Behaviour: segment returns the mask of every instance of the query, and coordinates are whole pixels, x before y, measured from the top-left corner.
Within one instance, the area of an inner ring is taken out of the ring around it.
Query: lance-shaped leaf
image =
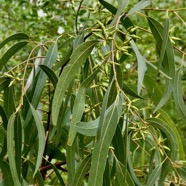
[[[73,79],[79,68],[85,61],[88,56],[89,56],[97,41],[87,41],[79,46],[73,53],[69,62],[67,66],[66,65],[58,81],[54,95],[52,107],[52,117],[53,125],[56,126],[57,124],[59,114],[63,99],[65,95],[66,90],[68,87],[72,79]]]
[[[142,0],[132,8],[126,15],[127,16],[128,16],[136,12],[141,10],[142,9],[143,9],[149,5],[150,5],[151,1],[152,0]]]
[[[34,108],[36,108],[40,99],[43,89],[44,88],[47,77],[48,76],[44,73],[46,72],[41,71],[39,75],[35,86],[33,91],[31,100],[29,100]],[[43,65],[48,66],[46,67],[51,68],[55,61],[56,61],[57,57],[58,48],[57,46],[57,42],[55,42],[49,49],[47,54]],[[26,114],[25,125],[27,125],[32,117],[31,111],[30,108],[29,108]]]
[[[118,8],[116,13],[112,21],[109,26],[111,27],[112,26],[115,24],[116,24],[117,20],[118,22],[119,17],[123,12],[125,7],[127,6],[128,2],[128,0],[118,0]]]
[[[117,178],[120,185],[121,186],[125,185],[128,186],[135,186],[135,185],[129,173],[126,169],[126,168],[122,163],[117,160],[116,161],[116,178]],[[125,179],[125,175],[124,173],[126,170],[126,177]]]
[[[91,155],[87,155],[82,161],[83,162],[80,162],[78,166],[74,177],[72,182],[72,186],[81,186],[83,182],[83,180],[85,176],[85,175],[87,172],[90,166],[91,162]]]
[[[74,139],[76,135],[76,123],[80,121],[82,117],[84,111],[85,105],[85,92],[87,87],[90,86],[91,83],[97,73],[98,73],[99,69],[97,69],[86,79],[83,82],[80,86],[76,97],[74,103],[73,109],[72,112],[72,116],[70,124],[69,136],[68,141],[68,145],[72,145]]]
[[[122,94],[121,94],[117,96],[115,101],[111,106],[110,105],[111,109],[107,116],[103,121],[102,127],[99,129],[101,130],[100,137],[96,140],[92,155],[92,160],[91,164],[90,173],[88,184],[90,186],[102,186],[103,178],[103,174],[105,169],[109,147],[110,144],[114,135],[117,125],[118,122],[122,112],[122,103],[123,101]]]
[[[173,130],[172,129],[169,125],[160,119],[158,118],[150,118],[145,121],[149,122],[154,128],[158,128],[161,132],[165,134],[168,142],[168,145],[167,145],[170,150],[171,151],[166,151],[167,156],[168,155],[172,162],[174,162],[177,156],[178,150],[178,146],[177,142],[176,137]],[[172,170],[171,167],[172,166],[170,162],[170,160],[166,160],[163,164],[162,166],[162,170],[163,170],[160,175],[159,184],[159,185],[163,185],[165,179],[168,172]]]
[[[156,181],[157,181],[159,177],[161,172],[162,164],[161,164],[157,166],[152,172],[147,181],[146,186],[150,186],[154,185]]]
[[[138,64],[138,93],[139,95],[143,84],[143,82],[144,76],[147,69],[145,59],[141,54],[138,49],[134,41],[132,39],[131,42],[130,42],[135,53],[137,58]]]
[[[11,173],[9,165],[6,161],[2,161],[1,165],[0,163],[1,170],[3,174],[3,178],[1,184],[2,186],[6,185],[5,186],[7,185],[8,186],[14,185],[13,179]]]
[[[29,36],[23,33],[18,33],[13,35],[12,35],[5,39],[4,41],[0,43],[0,49],[9,42],[15,40],[29,40]]]
[[[12,56],[16,53],[28,43],[27,41],[25,41],[17,43],[8,49],[5,53],[0,60],[0,72],[5,64],[6,66],[6,64]]]
[[[167,102],[171,95],[173,90],[174,81],[175,75],[175,66],[174,57],[174,53],[172,45],[170,41],[170,39],[169,38],[167,42],[165,54],[162,63],[163,68],[164,72],[172,79],[166,79],[166,85],[163,96],[162,97],[155,110],[156,111],[159,109]],[[163,37],[164,28],[163,27],[160,23],[153,19],[149,17],[148,16],[148,20],[150,28],[155,39],[158,45],[159,49],[162,47]]]
[[[53,71],[53,70],[48,67],[44,65],[40,65],[40,67],[46,74],[48,76],[54,87],[55,89],[58,79],[56,75]]]
[[[176,107],[177,110],[181,117],[182,117],[183,121],[186,121],[186,106],[183,99],[182,91],[181,76],[181,69],[178,69],[176,73],[176,76],[174,85],[173,94]]]
[[[86,136],[96,136],[98,128],[100,121],[100,117],[98,117],[98,118],[92,121],[84,122],[79,122],[76,124],[76,128],[77,132]],[[108,115],[108,114],[112,108],[113,107],[109,107],[105,112],[105,117],[109,116]]]
[[[38,132],[38,142],[39,144],[37,158],[36,165],[34,173],[34,175],[36,174],[42,161],[43,153],[44,153],[45,143],[45,130],[42,122],[36,111],[32,105],[30,104],[31,111],[33,115],[35,122]]]
[[[176,137],[176,139],[178,143],[179,151],[179,155],[180,159],[185,160],[184,146],[183,145],[181,137],[177,128],[175,124],[171,118],[168,113],[161,109],[157,111],[162,115],[158,116],[163,119],[172,129],[173,130]],[[180,99],[180,101],[183,101],[182,94],[180,94],[182,92],[179,92],[180,96],[181,96]],[[184,107],[181,107],[181,110],[182,108],[183,110],[185,106],[185,111],[186,114],[186,106],[184,105],[181,106],[184,106]],[[179,86],[180,83],[175,84],[178,86]],[[175,92],[176,90],[176,85],[174,90]],[[174,92],[173,93],[174,95]]]
[[[167,17],[166,19],[163,33],[163,37],[161,38],[163,38],[162,45],[160,51],[160,58],[158,64],[158,73],[162,65],[163,60],[165,56],[166,49],[169,36],[169,20]]]
[[[10,117],[8,122],[7,133],[7,150],[9,161],[10,168],[14,184],[18,186],[22,186],[21,185],[18,174],[16,166],[15,154],[14,139],[14,124],[16,115],[14,112]]]

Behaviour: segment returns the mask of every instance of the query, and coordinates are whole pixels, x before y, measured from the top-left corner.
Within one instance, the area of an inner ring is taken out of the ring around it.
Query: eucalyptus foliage
[[[185,96],[182,91],[185,83],[185,65],[184,38],[182,32],[177,34],[172,26],[175,16],[185,30],[186,23],[183,17],[185,9],[181,6],[175,9],[159,8],[156,1],[147,0],[135,1],[122,0],[114,1],[99,0],[95,1],[80,1],[54,1],[52,5],[51,1],[11,1],[15,5],[14,10],[20,13],[16,19],[26,18],[27,23],[20,33],[13,33],[0,43],[0,89],[1,93],[0,112],[1,119],[0,130],[0,155],[1,185],[9,186],[34,185],[67,185],[78,186],[85,185],[92,186],[145,185],[149,186],[156,185],[160,186],[172,184],[177,185],[186,185],[186,150],[185,127],[186,115]],[[61,25],[56,21],[62,19],[66,24],[63,28],[64,33],[60,34],[58,29]],[[34,15],[33,19],[24,13],[29,10]],[[3,1],[3,7],[9,6]],[[39,11],[44,13],[39,17]],[[41,19],[45,24],[40,24]],[[50,29],[47,35],[46,29]],[[8,10],[7,15],[11,14]]]

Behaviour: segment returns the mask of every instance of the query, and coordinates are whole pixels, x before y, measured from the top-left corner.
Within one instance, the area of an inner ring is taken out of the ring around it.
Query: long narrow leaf
[[[83,182],[83,180],[85,176],[86,172],[87,173],[89,166],[90,168],[91,160],[91,155],[87,155],[82,161],[77,168],[74,178],[72,182],[72,186],[81,186]]]
[[[60,77],[56,87],[56,91],[55,91],[53,100],[52,109],[52,117],[53,125],[56,126],[57,124],[59,114],[62,103],[66,90],[70,83],[73,78],[81,65],[85,62],[86,58],[89,56],[97,41],[87,41],[79,46],[74,52],[71,57],[71,59],[68,64],[64,69]]]
[[[13,35],[12,35],[5,39],[4,41],[0,43],[0,49],[9,42],[15,40],[29,40],[29,36],[24,33],[18,33]]]
[[[54,87],[55,89],[58,79],[56,75],[53,71],[51,71],[53,70],[48,67],[44,65],[40,65],[40,67],[46,74],[48,76]]]
[[[8,122],[7,133],[7,151],[9,159],[9,163],[12,176],[13,180],[15,185],[20,186],[21,186],[20,180],[19,179],[17,170],[16,165],[15,154],[14,149],[15,151],[14,144],[14,124],[16,115],[14,112],[10,117]]]
[[[87,87],[89,87],[93,79],[96,75],[98,73],[99,69],[97,69],[88,77],[83,82],[80,86],[75,100],[74,103],[73,111],[72,112],[72,116],[70,124],[69,136],[68,141],[68,145],[72,145],[74,139],[76,134],[76,123],[80,121],[83,115],[84,110],[85,106],[85,92]]]
[[[139,95],[143,84],[143,82],[144,76],[147,69],[145,59],[141,54],[138,49],[134,41],[132,39],[131,42],[130,42],[135,53],[138,61],[138,93]]]
[[[132,8],[126,15],[127,16],[128,16],[136,12],[141,10],[142,9],[143,9],[149,5],[150,5],[151,1],[152,0],[142,0]]]
[[[42,161],[43,153],[44,153],[45,143],[45,132],[43,124],[41,120],[33,106],[30,104],[31,111],[33,115],[35,122],[38,132],[38,136],[39,144],[37,158],[36,165],[34,173],[34,175],[36,174]]]
[[[2,70],[3,66],[7,65],[6,64],[12,56],[16,53],[28,43],[27,41],[25,41],[17,43],[10,48],[5,53],[0,60],[0,70]]]
[[[118,8],[116,13],[112,21],[109,26],[111,27],[112,25],[113,27],[114,23],[115,25],[118,20],[119,16],[123,13],[124,9],[127,5],[128,4],[128,0],[118,0]]]
[[[111,109],[112,108],[103,122],[102,128],[99,130],[101,130],[101,134],[100,139],[99,137],[95,143],[95,144],[92,155],[92,161],[90,171],[90,175],[88,185],[91,186],[101,186],[103,181],[103,175],[106,164],[108,149],[115,132],[117,125],[118,122],[121,115],[122,108],[122,104],[123,100],[122,99],[122,95],[118,95],[115,102],[111,105]]]
[[[36,84],[32,93],[32,97],[31,100],[29,100],[34,108],[36,108],[40,99],[43,89],[44,88],[47,77],[45,73],[46,72],[40,72],[40,73],[37,80]],[[55,61],[56,61],[57,57],[58,48],[57,46],[57,42],[55,42],[49,49],[44,62],[43,65],[47,66],[47,67],[51,68]],[[28,124],[32,117],[31,111],[30,108],[25,108],[28,109],[28,110],[26,114],[25,123],[25,127]]]

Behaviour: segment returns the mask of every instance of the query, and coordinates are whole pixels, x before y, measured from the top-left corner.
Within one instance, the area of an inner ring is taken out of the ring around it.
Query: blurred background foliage
[[[167,15],[170,20],[170,37],[174,47],[174,56],[176,64],[176,68],[183,66],[182,82],[183,88],[183,97],[186,101],[186,72],[185,68],[186,52],[186,1],[182,0],[168,0],[164,1],[158,0],[153,0],[151,5],[144,10],[133,14],[130,17],[133,23],[137,28],[135,41],[141,54],[146,58],[148,68],[144,80],[144,84],[140,96],[144,99],[138,99],[141,98],[137,94],[137,83],[138,75],[136,58],[132,50],[126,60],[120,61],[123,74],[123,80],[133,91],[134,97],[129,94],[128,98],[131,102],[131,108],[130,129],[133,135],[131,144],[131,150],[133,153],[132,161],[135,166],[137,175],[140,180],[144,182],[147,169],[145,166],[148,161],[149,156],[148,151],[148,142],[146,148],[143,137],[147,134],[142,132],[146,130],[140,119],[146,119],[152,116],[156,116],[174,122],[180,134],[186,155],[186,127],[184,122],[176,111],[174,101],[171,97],[167,103],[163,106],[162,110],[155,114],[154,110],[163,93],[165,82],[163,74],[158,74],[154,67],[157,67],[158,53],[156,42],[150,30],[146,15],[150,16],[156,19],[160,23],[164,24]],[[0,75],[3,75],[3,72],[7,72],[17,78],[15,83],[14,81],[15,101],[17,106],[20,97],[22,93],[20,87],[23,69],[21,65],[17,68],[13,68],[17,65],[26,61],[33,48],[37,45],[44,44],[43,50],[41,59],[46,55],[48,47],[60,36],[59,45],[70,37],[75,38],[78,30],[84,29],[84,36],[89,35],[98,25],[97,20],[99,20],[107,26],[107,22],[113,18],[112,14],[102,6],[98,0],[85,0],[82,2],[77,21],[76,21],[78,8],[81,1],[75,0],[0,0],[0,41],[2,41],[12,34],[22,32],[27,34],[30,38],[29,44],[11,58],[7,65],[3,70]],[[110,64],[103,67],[97,78],[100,100],[104,97],[105,92],[108,87],[109,73],[112,69]],[[76,75],[74,90],[72,90],[70,101],[72,106],[80,81],[83,81],[90,71],[84,72],[86,69],[81,68],[82,73]],[[49,92],[53,90],[47,82],[40,101],[40,107],[45,111],[48,107],[50,99]],[[96,107],[90,100],[86,101],[86,106],[84,120],[91,117],[94,119],[100,115],[96,113]],[[102,60],[103,54],[101,50],[101,45],[97,45],[97,51],[93,50],[94,66],[99,65]],[[68,51],[70,47],[59,48],[57,63]],[[161,135],[154,129],[151,130],[158,136],[159,145],[166,146],[166,140],[161,138],[165,134]],[[130,0],[125,12],[130,10],[139,0]],[[173,182],[178,183],[179,178],[175,177],[176,173],[169,176],[169,183]],[[12,44],[11,42],[1,49],[0,58]],[[109,3],[116,7],[118,6],[116,0],[108,0]],[[33,66],[30,63],[25,78],[27,78]],[[47,123],[47,114],[44,113],[42,118],[45,124]],[[32,55],[34,57],[38,55],[39,49],[36,49]],[[63,178],[67,183],[67,175],[63,172]],[[60,148],[61,152],[65,152],[64,147],[64,143]],[[55,68],[55,73],[59,76],[59,68]],[[4,101],[1,93],[1,100],[0,104],[3,105]],[[185,178],[184,171],[180,173],[181,177]],[[94,40],[97,37],[92,34],[91,36]],[[178,160],[178,164],[186,164]],[[29,61],[34,62],[35,58]],[[117,43],[121,42],[118,38]],[[50,184],[53,182],[49,179]]]

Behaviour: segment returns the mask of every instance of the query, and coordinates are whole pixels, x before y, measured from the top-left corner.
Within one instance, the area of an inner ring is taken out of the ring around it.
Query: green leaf
[[[98,117],[98,118],[92,121],[86,122],[80,122],[76,123],[76,128],[77,132],[78,132],[83,135],[88,136],[96,136],[98,128],[100,121],[100,117]],[[109,107],[105,112],[105,113],[104,117],[108,117],[108,113],[111,111],[112,107]]]
[[[2,42],[0,44],[0,49],[6,44],[11,41],[16,40],[29,40],[29,36],[23,33],[18,33],[16,34],[15,34],[11,36],[10,36]]]
[[[110,105],[111,109],[107,116],[103,121],[102,127],[99,129],[101,130],[100,134],[101,134],[99,138],[96,138],[96,140],[94,148],[92,154],[92,161],[90,170],[90,174],[88,184],[90,186],[101,186],[103,181],[103,175],[106,164],[107,156],[110,144],[114,135],[117,125],[118,122],[122,112],[122,103],[123,101],[122,94],[121,94],[117,96],[115,101],[111,106]]]
[[[116,161],[116,176],[120,185],[121,186],[125,185],[128,186],[135,186],[135,185],[129,173],[126,169],[126,167],[120,162],[117,160]],[[125,180],[125,176],[124,174],[125,170],[128,172],[126,172],[127,174],[126,173],[126,178]]]
[[[107,2],[103,0],[99,0],[100,3],[107,9],[111,12],[111,13],[116,14],[117,10],[114,6]]]
[[[38,170],[35,175],[35,177],[37,181],[38,186],[44,186],[44,181],[42,176],[39,170]],[[35,170],[35,166],[31,161],[27,160],[27,161],[29,164],[33,172]]]
[[[53,71],[53,70],[48,67],[44,65],[39,65],[40,67],[46,74],[48,76],[54,87],[55,89],[58,79],[56,75]]]
[[[4,137],[8,136],[7,135],[7,133],[5,129],[0,125],[0,135]]]
[[[180,166],[176,168],[177,171],[182,180],[186,181],[186,167],[184,166]]]
[[[176,137],[177,143],[178,141],[179,153],[179,158],[183,160],[185,160],[184,146],[183,145],[180,134],[179,133],[178,129],[177,129],[175,124],[172,120],[168,114],[168,113],[161,109],[157,111],[162,115],[158,116],[163,119],[172,129],[173,130]]]
[[[27,41],[25,41],[17,43],[10,48],[5,53],[0,60],[0,72],[5,64],[6,66],[6,64],[12,56],[16,53],[28,43]]]
[[[45,73],[46,72],[41,71],[37,79],[37,81],[35,86],[33,90],[31,99],[29,100],[34,108],[36,108],[39,102],[43,89],[44,88],[47,77]],[[51,68],[55,61],[56,61],[57,57],[58,48],[57,46],[57,42],[55,42],[49,49],[44,62],[43,65],[48,66],[46,67]],[[30,108],[25,108],[29,110],[26,112],[25,123],[25,127],[28,124],[32,117],[31,111]]]
[[[14,184],[10,169],[9,165],[6,161],[2,161],[1,165],[0,163],[1,170],[3,174],[3,177],[2,186],[13,186]]]
[[[92,121],[86,122],[79,122],[76,124],[76,128],[77,132],[83,135],[88,136],[96,136],[99,122],[99,118],[96,118],[98,119]]]
[[[183,121],[186,121],[186,106],[183,99],[182,91],[181,76],[181,69],[178,69],[176,72],[175,82],[174,84],[173,95],[176,107],[177,110],[181,117],[182,117]]]
[[[90,54],[92,50],[97,42],[98,41],[87,41],[79,46],[73,53],[69,62],[67,66],[64,67],[64,70],[63,70],[58,82],[56,88],[54,95],[52,107],[52,117],[53,125],[56,126],[57,124],[58,119],[61,105],[65,95],[66,90],[74,77],[80,66],[84,63],[86,59]]]
[[[15,148],[14,146],[15,150],[15,156],[16,164],[17,172],[19,177],[19,181],[21,179],[21,175],[22,159],[22,125],[19,111],[16,115],[16,116],[14,124],[14,134]]]
[[[21,185],[18,174],[16,166],[15,154],[14,149],[15,151],[14,142],[14,126],[16,114],[14,112],[10,117],[8,122],[7,133],[7,153],[8,155],[10,168],[14,184],[17,186],[21,186]]]
[[[163,69],[165,72],[171,79],[166,79],[166,84],[165,82],[166,87],[165,88],[164,93],[160,101],[156,107],[155,111],[157,111],[159,109],[167,102],[171,95],[174,87],[175,70],[174,53],[173,48],[171,43],[170,40],[171,39],[168,39],[166,47],[166,50],[163,61],[162,60]],[[163,37],[164,28],[163,27],[160,23],[153,19],[149,17],[148,16],[148,20],[150,28],[155,39],[158,45],[159,49],[162,47]]]
[[[42,159],[45,147],[45,130],[42,122],[36,111],[32,105],[30,104],[31,111],[33,115],[35,122],[38,132],[38,138],[39,144],[37,158],[36,165],[34,173],[34,175],[36,174],[42,161]]]
[[[135,53],[137,58],[138,64],[138,94],[140,94],[141,89],[143,85],[143,81],[145,73],[147,69],[145,59],[141,54],[138,49],[134,41],[135,40],[131,40],[130,42]]]
[[[166,18],[164,29],[162,39],[163,37],[162,45],[160,51],[160,58],[158,64],[159,62],[158,67],[158,73],[160,68],[161,68],[164,57],[165,57],[166,49],[169,37],[169,20],[170,19]]]
[[[51,162],[50,164],[52,167],[59,181],[61,186],[65,186],[65,184],[62,178],[62,177],[59,172],[55,165],[54,166]]]
[[[140,10],[145,8],[146,7],[151,4],[151,0],[142,0],[132,8],[126,15],[126,17],[127,17],[132,14],[138,11],[140,11]]]
[[[178,145],[177,142],[176,137],[173,130],[172,129],[169,125],[160,119],[158,118],[150,118],[145,121],[149,122],[154,128],[157,128],[163,133],[166,135],[168,143],[168,148],[169,146],[170,151],[166,151],[167,156],[168,155],[172,162],[174,162],[176,160],[178,148],[177,149]],[[172,166],[170,162],[170,160],[167,160],[163,163],[162,168],[163,172],[161,172],[159,183],[159,185],[163,185],[165,179],[168,172],[172,170],[171,167]]]
[[[130,85],[128,84],[123,83],[123,90],[125,94],[132,96],[136,98],[144,99],[144,98],[140,96],[130,88]]]
[[[73,180],[73,179],[75,175],[75,171],[76,169],[75,165],[76,161],[75,163],[76,148],[76,142],[77,144],[76,138],[71,146],[68,146],[67,144],[66,149],[66,159],[67,163],[68,177],[71,184]]]
[[[117,12],[116,12],[114,17],[112,21],[109,26],[111,27],[116,24],[117,20],[118,22],[119,17],[123,12],[125,7],[127,6],[128,2],[128,0],[117,0],[118,2],[118,7]]]
[[[147,181],[146,186],[150,186],[154,185],[156,181],[157,181],[159,177],[161,172],[162,164],[161,164],[157,166],[152,172]]]
[[[68,145],[72,145],[74,139],[76,135],[76,123],[80,121],[83,115],[85,106],[85,94],[86,88],[88,88],[96,75],[99,71],[99,67],[98,69],[94,71],[91,75],[86,78],[80,86],[76,97],[74,103],[70,125],[69,135],[68,140]]]
[[[91,154],[89,155],[87,155],[79,164],[76,170],[76,172],[74,178],[72,182],[72,186],[81,186],[83,182],[83,180],[85,176],[85,175],[87,172],[91,164]]]
[[[11,78],[7,77],[1,77],[0,80],[0,92],[8,87],[11,81]]]

